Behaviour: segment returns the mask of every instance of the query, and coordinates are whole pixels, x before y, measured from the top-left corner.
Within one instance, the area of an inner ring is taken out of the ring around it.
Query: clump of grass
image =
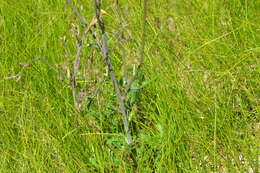
[[[132,104],[130,126],[134,132],[133,137],[136,142],[136,158],[139,172],[159,171],[157,172],[259,172],[258,140],[259,136],[259,46],[258,21],[259,1],[193,1],[149,1],[148,15],[147,19],[145,57],[139,80],[135,85],[138,89],[136,100]],[[57,78],[57,72],[49,68],[64,65],[67,76],[71,75],[69,68],[73,63],[73,57],[77,52],[76,39],[69,31],[72,24],[78,22],[71,10],[66,6],[64,1],[0,1],[0,33],[1,37],[0,72],[0,171],[49,171],[72,172],[76,171],[87,172],[121,172],[134,171],[125,142],[116,100],[112,84],[108,78],[95,81],[102,74],[106,74],[106,70],[98,72],[95,67],[91,69],[91,76],[87,76],[90,96],[98,86],[100,91],[92,98],[81,104],[86,105],[92,100],[89,108],[79,112],[75,108],[69,80],[61,82]],[[127,40],[124,47],[127,57],[138,57],[138,51],[142,38],[141,3],[121,1],[120,7],[122,17],[127,16]],[[113,34],[121,27],[116,2],[104,1],[102,6],[109,15],[104,16],[111,56],[117,77],[122,79],[121,85],[124,85],[124,74],[121,69],[122,65],[122,48],[118,46],[119,40]],[[89,57],[93,66],[100,64],[100,59],[90,58],[101,56],[96,50],[92,37],[87,37],[85,42],[91,45],[82,51],[81,57]],[[93,2],[73,1],[77,10],[82,8],[81,13],[89,22],[94,16]],[[29,61],[37,56],[46,60],[49,65],[40,61]],[[18,74],[22,70],[20,80],[8,78]],[[66,47],[59,38],[66,36]],[[30,66],[26,67],[21,62],[29,62]],[[80,34],[84,27],[79,24]],[[82,64],[86,65],[89,61],[84,62],[82,58]],[[66,58],[66,50],[70,56]],[[79,82],[79,86],[87,84]]]

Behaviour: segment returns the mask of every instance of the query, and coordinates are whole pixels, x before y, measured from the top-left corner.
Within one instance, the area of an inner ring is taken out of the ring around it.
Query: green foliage
[[[139,172],[247,172],[252,171],[259,172],[259,101],[260,94],[259,81],[259,28],[260,22],[259,18],[260,2],[245,0],[202,0],[158,0],[148,2],[148,16],[145,55],[141,76],[129,91],[129,103],[132,108],[129,119],[134,137]],[[66,35],[69,54],[75,55],[76,50],[75,41],[70,32],[72,22],[79,23],[63,0],[24,0],[20,1],[8,0],[0,0],[0,7],[0,172],[134,172],[133,161],[124,139],[123,129],[111,81],[106,80],[99,86],[101,91],[98,95],[100,102],[93,100],[88,109],[79,113],[75,110],[71,90],[67,81],[62,82],[57,79],[58,74],[42,61],[34,61],[28,66],[18,64],[28,62],[38,56],[44,58],[53,66],[61,66],[65,60],[71,61],[70,57],[66,59],[64,47],[60,39]],[[140,1],[132,1],[127,4],[125,0],[120,2],[123,14],[126,18],[129,39],[125,45],[126,53],[122,52],[119,42],[114,36],[118,31],[119,23],[115,1],[104,1],[103,8],[108,14],[104,16],[109,39],[108,44],[117,75],[123,82],[122,67],[122,56],[127,54],[133,62],[139,56],[142,28],[142,9]],[[89,23],[94,15],[93,5],[92,1],[74,0],[78,8],[82,5],[82,11]],[[91,49],[95,49],[94,43],[88,38],[88,46],[84,49],[83,56],[88,54]],[[124,13],[128,4],[128,16]],[[130,62],[129,73],[133,69]],[[92,63],[99,64],[95,59]],[[89,80],[94,83],[94,79]]]

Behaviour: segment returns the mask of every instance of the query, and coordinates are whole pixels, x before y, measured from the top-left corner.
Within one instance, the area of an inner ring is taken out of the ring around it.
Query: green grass
[[[142,70],[143,86],[139,93],[132,116],[131,125],[137,149],[138,172],[209,172],[259,172],[259,112],[260,84],[259,80],[260,66],[260,18],[259,14],[260,2],[251,0],[171,0],[149,1],[145,58]],[[107,108],[118,104],[109,78],[105,81],[98,96],[106,104],[100,104],[95,101],[89,110],[78,113],[74,108],[71,87],[57,80],[57,74],[41,61],[34,61],[30,67],[22,69],[19,62],[28,62],[36,56],[46,59],[51,65],[62,64],[65,60],[65,50],[59,38],[66,36],[68,40],[68,48],[71,55],[76,54],[75,41],[70,32],[71,22],[79,23],[72,12],[65,4],[64,0],[24,0],[20,1],[10,0],[1,0],[0,5],[0,165],[0,172],[134,172],[124,137],[120,114]],[[114,1],[106,1],[102,7],[109,14],[104,17],[107,28],[112,59],[118,78],[122,79],[121,64],[122,52],[118,41],[113,37],[118,28],[118,18]],[[126,46],[128,57],[138,57],[141,40],[142,10],[140,1],[130,0],[127,31],[132,35]],[[77,0],[77,8],[82,3],[84,16],[90,21],[94,14],[92,1]],[[22,70],[21,80],[12,79],[4,80],[9,77],[17,74]],[[82,54],[87,56],[90,49],[86,48]],[[122,10],[126,8],[125,1]]]

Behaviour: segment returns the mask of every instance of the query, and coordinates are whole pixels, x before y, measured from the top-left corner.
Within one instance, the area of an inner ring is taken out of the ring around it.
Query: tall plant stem
[[[107,40],[107,36],[105,30],[105,26],[101,16],[101,11],[100,4],[99,0],[94,0],[94,5],[96,12],[96,16],[101,32],[103,44],[101,50],[104,58],[105,58],[108,68],[109,74],[115,90],[117,97],[120,110],[122,117],[124,128],[124,129],[126,136],[126,141],[128,145],[132,146],[133,142],[132,136],[131,133],[127,116],[127,109],[125,105],[124,106],[124,102],[122,94],[120,90],[118,82],[115,76],[115,75],[111,61],[109,54]]]

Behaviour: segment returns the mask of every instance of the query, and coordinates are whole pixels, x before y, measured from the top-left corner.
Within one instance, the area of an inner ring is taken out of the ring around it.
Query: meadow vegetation
[[[73,74],[73,65],[84,28],[79,19],[64,0],[0,0],[0,172],[178,172],[259,172],[260,157],[259,152],[260,67],[260,0],[148,0],[145,36],[144,57],[140,71],[127,96],[128,118],[133,139],[135,152],[133,157],[131,149],[125,140],[124,128],[116,95],[101,52],[91,36],[87,33],[81,52],[80,69],[77,74],[79,101],[75,106],[71,81]],[[118,7],[115,0],[103,0],[102,8],[105,13],[102,17],[106,27],[110,57],[122,91],[125,86],[127,76],[135,74],[142,47],[143,23],[143,0],[119,0],[120,16],[118,14]],[[86,19],[88,24],[95,20],[95,9],[91,0],[72,0],[75,6]],[[92,28],[101,41],[99,25]]]

